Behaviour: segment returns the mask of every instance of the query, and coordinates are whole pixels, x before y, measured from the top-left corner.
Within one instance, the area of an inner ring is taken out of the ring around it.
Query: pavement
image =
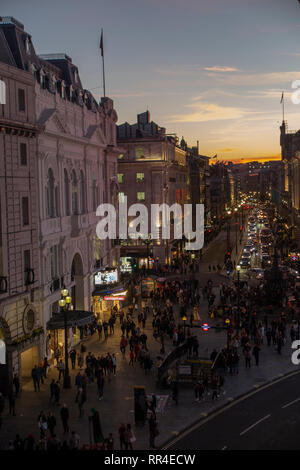
[[[167,396],[167,403],[162,413],[157,414],[159,433],[155,445],[159,447],[218,407],[225,405],[250,390],[254,389],[291,371],[298,369],[291,361],[291,349],[289,343],[284,346],[280,356],[273,348],[262,345],[260,367],[253,366],[245,370],[243,358],[240,351],[240,372],[238,376],[225,375],[225,382],[223,390],[218,401],[212,402],[209,395],[204,403],[195,402],[193,386],[180,386],[178,406],[172,403],[170,390],[155,387],[157,370],[154,366],[147,376],[137,363],[129,367],[129,350],[124,360],[120,354],[119,345],[121,333],[118,323],[113,334],[106,341],[98,339],[97,333],[86,341],[87,350],[99,355],[109,352],[117,354],[117,375],[111,379],[105,378],[104,399],[99,402],[95,383],[89,384],[87,390],[87,401],[84,407],[85,412],[83,417],[79,418],[75,398],[76,392],[73,380],[79,369],[70,370],[72,381],[72,390],[61,389],[61,404],[67,403],[70,414],[70,429],[79,432],[82,444],[90,441],[88,416],[93,406],[99,411],[104,436],[113,433],[115,441],[115,449],[119,449],[118,430],[120,423],[131,423],[137,439],[133,449],[149,449],[149,434],[148,425],[136,426],[134,422],[134,411],[133,386],[146,386],[146,393]],[[24,385],[21,394],[16,403],[16,416],[10,416],[8,412],[8,403],[6,402],[0,434],[0,449],[7,448],[9,440],[14,438],[17,432],[24,438],[31,432],[38,438],[39,434],[37,418],[40,411],[53,411],[57,420],[56,434],[63,441],[63,431],[59,413],[60,407],[49,403],[49,385],[52,377],[58,378],[57,369],[52,368],[44,385],[41,385],[41,392],[35,392],[31,381]],[[210,244],[203,255],[200,272],[195,275],[199,280],[201,286],[211,277],[217,302],[219,298],[219,284],[227,280],[223,274],[209,273],[208,266],[212,262],[221,264],[224,257],[224,247],[226,243],[226,230],[220,233]],[[199,340],[199,356],[209,356],[214,347],[218,349],[226,346],[226,332],[211,329],[206,334],[197,328],[195,332]],[[152,337],[152,319],[148,317],[145,330],[148,337],[148,346],[155,364],[161,345]],[[203,321],[211,322],[207,314],[207,300],[200,302],[200,316]],[[166,354],[173,349],[171,342],[167,339],[165,343]],[[175,306],[175,315],[178,316],[178,306]]]

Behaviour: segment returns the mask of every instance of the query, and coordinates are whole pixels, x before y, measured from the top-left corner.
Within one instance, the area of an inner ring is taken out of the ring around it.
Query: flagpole
[[[104,97],[106,96],[105,89],[105,72],[104,55],[104,51],[103,34],[103,28],[101,28],[101,40],[100,44],[102,59],[102,63],[103,81],[103,91]]]
[[[284,92],[282,92],[282,100],[281,98],[282,105],[283,119],[283,123],[284,121],[285,114],[284,103]]]

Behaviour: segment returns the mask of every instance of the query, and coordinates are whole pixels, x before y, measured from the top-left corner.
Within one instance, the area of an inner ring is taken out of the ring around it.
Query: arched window
[[[64,169],[64,189],[65,207],[65,215],[69,216],[70,214],[70,200],[69,195],[70,197],[69,190],[69,181],[68,174],[66,169]]]
[[[73,169],[72,174],[72,213],[73,215],[77,215],[78,213],[78,183],[76,173]]]
[[[83,215],[86,211],[86,206],[85,202],[86,200],[85,189],[85,183],[84,174],[82,170],[80,172],[80,189],[81,207],[81,212]]]
[[[92,210],[95,211],[97,210],[98,202],[98,189],[96,179],[92,178]]]
[[[51,168],[49,168],[47,178],[47,211],[48,217],[53,218],[55,217],[55,198],[54,181],[54,177],[53,172]]]

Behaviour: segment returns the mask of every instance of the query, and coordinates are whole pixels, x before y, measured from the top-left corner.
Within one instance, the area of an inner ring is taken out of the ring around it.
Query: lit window
[[[135,149],[136,160],[137,159],[144,158],[144,149],[141,147],[139,147]]]
[[[137,192],[137,200],[140,201],[144,201],[145,199],[145,192]]]
[[[118,173],[118,183],[124,183],[124,174]]]
[[[136,176],[136,182],[143,182],[145,180],[145,176],[144,173],[137,173]]]
[[[124,158],[124,154],[119,154],[118,157],[119,161],[120,160]]]
[[[119,192],[118,195],[118,199],[120,203],[124,202],[125,198],[125,196],[124,192]]]

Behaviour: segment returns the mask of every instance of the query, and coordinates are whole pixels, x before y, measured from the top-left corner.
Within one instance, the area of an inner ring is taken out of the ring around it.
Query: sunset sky
[[[279,126],[282,120],[281,94],[284,89],[286,118],[290,129],[300,129],[300,105],[291,103],[292,81],[300,78],[300,5],[297,0],[84,0],[77,0],[42,2],[38,0],[1,0],[1,16],[13,16],[24,24],[26,31],[31,34],[37,53],[66,52],[78,66],[84,87],[91,90],[98,99],[101,93],[102,81],[99,45],[100,31],[103,26],[106,75],[106,94],[114,99],[120,122],[136,122],[136,115],[149,108],[152,119],[171,133],[175,132],[193,145],[200,140],[200,152],[223,160],[275,157],[280,156],[279,137]]]

